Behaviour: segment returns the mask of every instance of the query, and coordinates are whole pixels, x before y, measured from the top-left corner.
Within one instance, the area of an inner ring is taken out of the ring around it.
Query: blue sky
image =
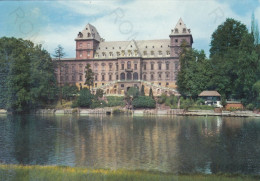
[[[5,36],[11,37],[11,36],[23,38],[31,40],[36,43],[40,44],[52,54],[59,43],[65,48],[66,57],[75,57],[75,43],[74,39],[79,31],[81,31],[88,22],[96,27],[100,35],[107,41],[124,40],[135,39],[139,40],[146,39],[165,39],[169,38],[170,31],[174,28],[180,16],[193,34],[194,43],[193,47],[197,49],[203,49],[208,54],[211,35],[218,25],[225,21],[228,17],[236,19],[250,27],[251,15],[254,11],[256,18],[260,17],[260,0],[163,0],[159,1],[155,0],[126,0],[93,0],[89,1],[0,1],[0,37]]]

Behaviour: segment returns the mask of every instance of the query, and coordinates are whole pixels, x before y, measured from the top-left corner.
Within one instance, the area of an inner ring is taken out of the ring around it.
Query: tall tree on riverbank
[[[54,69],[52,61],[50,56],[48,52],[44,50],[41,46],[35,46],[32,42],[25,40],[20,39],[4,37],[0,39],[0,71],[1,79],[3,83],[0,87],[1,100],[4,104],[0,107],[10,111],[17,112],[27,112],[31,109],[40,107],[54,100],[56,93],[56,81],[54,73]]]
[[[85,67],[85,81],[84,85],[87,85],[90,90],[91,85],[92,87],[94,83],[94,73],[91,68],[91,65],[89,64],[88,63]]]
[[[235,80],[238,78],[237,75],[236,65],[238,64],[239,52],[239,47],[243,37],[248,33],[246,26],[240,22],[233,19],[228,18],[223,24],[219,25],[216,31],[212,35],[211,45],[210,52],[211,62],[213,69],[213,75],[212,79],[214,83],[213,88],[220,92],[222,96],[223,95],[229,98],[234,94]]]
[[[64,48],[60,45],[58,45],[53,55],[56,59],[54,62],[55,67],[58,68],[59,72],[59,79],[61,79],[57,82],[59,82],[59,99],[62,106],[62,85],[61,81],[62,73],[63,65],[64,67],[62,60],[61,62],[61,57],[62,59],[65,55]]]
[[[198,94],[204,90],[210,89],[212,87],[212,83],[211,80],[213,75],[212,74],[212,68],[210,62],[206,57],[204,51],[199,51],[192,49],[183,49],[183,50],[180,57],[180,70],[178,74],[177,80],[178,90],[182,95],[186,97],[190,97],[190,96],[194,98],[198,96]]]

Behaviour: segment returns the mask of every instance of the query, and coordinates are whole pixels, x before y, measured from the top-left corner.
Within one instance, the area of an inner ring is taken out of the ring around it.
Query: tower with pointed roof
[[[184,46],[192,47],[193,42],[193,38],[190,29],[187,29],[186,25],[181,18],[180,18],[174,29],[171,30],[170,39],[171,56],[174,57],[179,57],[179,55],[181,51],[181,47]]]
[[[78,34],[76,38],[75,37],[76,45],[76,59],[92,59],[94,56],[95,51],[98,45],[102,40],[98,32],[94,26],[90,24],[87,24],[84,29],[80,32]]]

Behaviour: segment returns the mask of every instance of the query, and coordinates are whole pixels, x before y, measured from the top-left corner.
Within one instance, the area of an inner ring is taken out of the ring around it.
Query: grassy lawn
[[[117,170],[94,169],[80,168],[73,167],[53,166],[33,166],[11,165],[0,165],[0,181],[32,181],[36,180],[45,181],[75,181],[79,180],[98,181],[133,181],[137,180],[148,181],[207,181],[248,181],[259,180],[260,176],[254,177],[250,176],[228,175],[177,175],[155,172],[139,171]]]

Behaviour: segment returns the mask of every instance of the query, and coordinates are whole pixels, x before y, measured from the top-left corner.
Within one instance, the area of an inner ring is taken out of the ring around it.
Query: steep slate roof
[[[97,58],[95,55],[95,59],[109,58],[126,57],[167,57],[167,51],[170,52],[170,46],[169,48],[170,43],[170,39],[164,39],[160,40],[140,40],[122,41],[118,41],[100,42],[95,53],[99,55]],[[122,51],[125,51],[125,56],[122,56]],[[144,51],[146,51],[147,55],[144,55]],[[159,55],[159,51],[161,51],[162,55]],[[117,52],[121,53],[118,57]],[[152,55],[152,50],[154,53],[154,55]],[[111,57],[110,52],[112,52],[112,56]],[[103,53],[105,53],[105,56],[103,56]],[[129,53],[133,53],[130,56]]]
[[[186,25],[181,18],[180,18],[174,29],[171,31],[171,35],[189,35],[191,34],[190,29],[187,29]]]
[[[90,39],[94,39],[98,41],[102,41],[101,40],[100,36],[98,32],[94,26],[90,24],[87,24],[84,29],[80,32],[79,31],[78,35],[75,40],[83,40]]]
[[[216,91],[204,91],[200,93],[199,96],[200,97],[214,96],[220,97],[221,95]]]

